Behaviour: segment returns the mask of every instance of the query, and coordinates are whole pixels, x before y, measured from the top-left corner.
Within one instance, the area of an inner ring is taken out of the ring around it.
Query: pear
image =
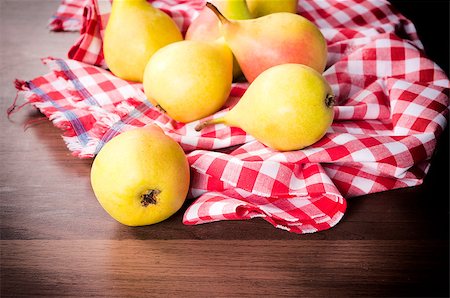
[[[297,0],[247,0],[246,2],[249,10],[253,18],[259,17],[273,13],[280,12],[284,12],[297,13]]]
[[[265,71],[253,81],[237,104],[222,117],[202,122],[195,129],[199,131],[208,125],[222,123],[234,127],[239,127],[265,145],[279,151],[288,151],[301,149],[315,143],[323,137],[333,120],[334,114],[333,109],[334,97],[330,86],[323,76],[315,70],[307,66],[298,64],[283,64],[272,67]]]
[[[222,23],[221,32],[236,58],[246,79],[251,83],[260,73],[269,68],[276,65],[288,63],[304,64],[313,68],[320,73],[325,70],[327,59],[327,44],[325,39],[318,27],[305,18],[297,14],[286,12],[273,13],[268,15],[253,19],[245,20],[229,20],[211,3],[205,4],[214,12]]]
[[[160,48],[170,43],[182,40],[182,34],[174,21],[166,14],[162,11],[154,7],[145,0],[114,0],[112,4],[111,13],[105,29],[103,45],[103,50],[105,61],[108,67],[113,74],[120,78],[131,81],[142,82],[145,67],[150,57]]]
[[[190,24],[186,32],[185,39],[190,40],[214,41],[218,40],[225,43],[220,30],[221,24],[213,11],[207,7],[204,7],[196,18]],[[240,20],[253,18],[252,17],[247,7],[245,0],[210,0],[221,12],[225,16],[230,19]],[[242,76],[242,72],[235,57],[233,57],[233,77],[235,81],[239,80]]]
[[[121,223],[130,226],[138,226],[154,224],[162,221],[171,216],[182,207],[189,189],[190,177],[189,163],[183,150],[177,142],[168,136],[156,124],[128,130],[113,138],[104,145],[94,160],[91,169],[91,186],[99,203],[109,215]]]
[[[166,46],[157,51],[150,59],[145,69],[143,85],[144,91],[149,100],[155,102],[174,120],[185,123],[200,119],[212,114],[220,109],[228,98],[231,89],[232,79],[232,54],[229,48],[222,43],[201,41],[183,40]]]

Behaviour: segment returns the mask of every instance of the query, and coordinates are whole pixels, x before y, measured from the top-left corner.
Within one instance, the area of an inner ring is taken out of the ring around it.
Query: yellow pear
[[[200,119],[212,114],[220,109],[228,99],[232,81],[232,53],[227,46],[219,42],[184,40],[167,45],[156,52],[149,61],[145,69],[143,85],[145,93],[151,102],[156,102],[174,120],[185,123]]]
[[[248,8],[250,12],[254,18],[259,17],[273,13],[280,12],[284,12],[297,13],[297,0],[246,0]]]
[[[120,223],[131,226],[149,225],[165,220],[176,212],[183,205],[188,191],[190,180],[189,164],[183,150],[178,143],[165,134],[159,127],[152,125],[147,127],[137,128],[122,133],[112,139],[104,145],[94,160],[91,170],[91,183],[94,193],[102,207],[115,219]]]
[[[177,41],[182,40],[182,34],[174,21],[166,14],[162,11],[154,7],[145,0],[114,0],[112,4],[111,13],[105,31],[103,45],[103,50],[105,61],[108,67],[113,74],[123,79],[131,81],[142,82],[144,70],[147,63],[152,54],[162,47],[170,43]]]
[[[333,108],[334,98],[331,88],[322,75],[315,70],[307,66],[299,64],[283,64],[270,68],[265,71],[253,81],[237,104],[226,114],[222,117],[202,122],[196,127],[198,131],[211,124],[222,123],[242,129],[267,146],[279,151],[288,151],[301,149],[314,143],[323,137],[333,120]]]

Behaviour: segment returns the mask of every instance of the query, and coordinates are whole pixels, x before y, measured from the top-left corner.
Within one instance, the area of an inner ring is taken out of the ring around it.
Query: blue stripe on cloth
[[[51,15],[50,20],[60,19],[63,20],[80,21],[80,19],[75,17],[69,17],[61,15],[57,16],[52,16]]]
[[[75,132],[77,137],[82,145],[85,146],[88,142],[89,137],[88,136],[86,130],[84,126],[75,113],[61,106],[46,93],[41,89],[35,85],[30,81],[29,84],[30,90],[39,96],[47,102],[51,103],[56,109],[64,114],[64,116],[71,124]]]
[[[113,124],[111,128],[106,132],[100,140],[95,150],[94,154],[97,154],[105,144],[115,136],[122,132],[124,126],[128,124],[132,120],[138,119],[142,116],[149,110],[153,108],[153,106],[150,102],[144,101],[140,105],[135,107],[127,116]]]
[[[79,80],[76,75],[72,72],[70,68],[65,61],[64,61],[60,59],[56,59],[55,61],[60,67],[64,72],[65,74],[73,84],[76,90],[82,95],[83,99],[87,101],[90,105],[100,106],[100,105],[95,99],[87,90]]]

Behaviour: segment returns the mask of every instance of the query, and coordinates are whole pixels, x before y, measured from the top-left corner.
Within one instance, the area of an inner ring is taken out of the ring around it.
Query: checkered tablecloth
[[[191,167],[192,179],[189,197],[191,201],[183,220],[185,224],[197,224],[223,220],[237,220],[261,217],[276,227],[297,233],[310,233],[330,228],[339,222],[345,213],[347,198],[420,184],[427,173],[438,137],[447,124],[449,105],[448,100],[450,83],[444,72],[424,54],[422,45],[411,22],[395,10],[387,1],[377,0],[320,0],[300,0],[298,13],[309,19],[319,27],[327,40],[329,52],[327,68],[324,74],[336,96],[335,119],[327,134],[317,143],[302,150],[281,153],[269,149],[238,128],[216,125],[198,132],[194,129],[198,121],[186,124],[176,122],[155,108],[146,100],[141,84],[127,82],[112,75],[106,68],[102,54],[102,36],[110,8],[110,0],[85,0],[80,38],[68,53],[69,59],[46,58],[42,61],[51,69],[48,74],[26,81],[17,80],[16,85],[23,98],[37,107],[58,127],[64,131],[63,138],[74,155],[83,158],[92,158],[107,141],[123,131],[154,122],[184,147]],[[160,0],[150,2],[167,12],[184,32],[203,6],[203,1]],[[238,101],[248,87],[248,83],[234,83],[229,100],[224,108],[210,117],[218,117]],[[58,11],[62,12],[70,1],[66,0]]]
[[[48,24],[49,29],[53,31],[80,31],[82,27],[83,17],[83,13],[84,9],[90,2],[90,0],[61,0],[61,3],[55,13],[51,17]]]

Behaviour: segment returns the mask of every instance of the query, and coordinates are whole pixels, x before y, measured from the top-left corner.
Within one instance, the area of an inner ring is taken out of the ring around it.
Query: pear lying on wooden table
[[[108,141],[102,148],[94,160],[91,170],[91,185],[95,195],[101,205],[109,215],[119,222],[129,226],[138,226],[154,224],[167,219],[179,210],[185,201],[189,189],[190,179],[189,164],[183,150],[179,144],[167,135],[156,124],[143,127],[135,128],[124,132]]]
[[[322,75],[310,67],[298,64],[283,64],[270,68],[265,71],[252,82],[238,103],[223,117],[201,122],[196,128],[197,132],[210,125],[221,123],[242,129],[267,146],[279,151],[288,151],[301,149],[313,144],[322,138],[333,121],[334,114],[333,110],[334,98],[331,88]]]

